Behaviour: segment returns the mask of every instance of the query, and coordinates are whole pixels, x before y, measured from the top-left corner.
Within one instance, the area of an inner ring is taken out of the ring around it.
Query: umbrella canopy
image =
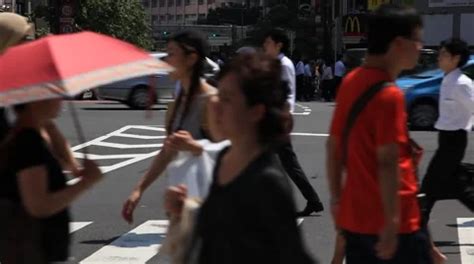
[[[28,43],[8,49],[4,54],[0,55],[0,106],[5,106],[53,98],[74,96],[88,89],[118,81],[136,77],[171,71],[172,67],[164,62],[152,57],[146,52],[128,43],[103,35],[91,32],[82,32],[73,34],[50,36]]]

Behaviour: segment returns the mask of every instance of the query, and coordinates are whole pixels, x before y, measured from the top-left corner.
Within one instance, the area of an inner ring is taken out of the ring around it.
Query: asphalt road
[[[90,143],[89,151],[99,163],[107,173],[105,179],[94,189],[82,197],[72,207],[74,232],[70,263],[164,263],[159,253],[159,246],[164,237],[164,233],[166,216],[162,208],[162,198],[166,183],[165,177],[160,178],[146,193],[136,211],[134,225],[128,225],[120,216],[122,205],[137,181],[145,172],[151,161],[151,157],[159,150],[162,141],[165,110],[159,106],[148,112],[131,110],[120,104],[100,101],[98,102],[74,102],[87,138]],[[316,189],[326,207],[328,208],[328,187],[324,173],[325,139],[334,105],[330,103],[313,103],[301,103],[296,110],[293,144],[300,161],[312,184]],[[431,229],[436,243],[449,258],[448,264],[474,264],[474,216],[456,201],[446,201],[437,203],[431,218]],[[329,263],[333,252],[334,233],[329,210],[320,214],[305,218],[300,225],[308,251],[323,263]],[[59,126],[79,157],[84,151],[78,139],[67,104],[58,122]],[[435,132],[414,132],[413,137],[426,149],[420,172],[424,171],[437,145]],[[295,200],[299,209],[304,208],[305,200],[295,187],[294,189]],[[471,143],[466,156],[467,160],[474,161],[474,138],[470,135]],[[465,252],[463,263],[460,252]]]

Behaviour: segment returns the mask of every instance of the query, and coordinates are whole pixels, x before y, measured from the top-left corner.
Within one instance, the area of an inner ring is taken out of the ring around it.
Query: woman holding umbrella
[[[16,215],[20,221],[13,222],[12,234],[6,233],[1,234],[7,242],[7,248],[0,258],[1,263],[48,263],[54,261],[66,261],[68,256],[69,234],[69,217],[68,208],[78,197],[97,183],[102,178],[102,174],[94,162],[86,160],[78,174],[80,181],[72,186],[68,186],[61,165],[51,150],[51,145],[45,138],[43,127],[57,117],[61,108],[61,99],[49,99],[15,106],[17,119],[1,147],[1,162],[0,199],[8,200],[26,211],[22,216]]]
[[[175,80],[179,81],[182,86],[176,100],[175,105],[168,110],[166,126],[168,135],[163,149],[154,159],[149,169],[143,177],[138,183],[123,206],[122,215],[125,220],[130,223],[133,222],[133,213],[144,192],[158,177],[167,167],[170,162],[175,158],[177,151],[188,151],[196,155],[200,155],[204,148],[196,141],[205,138],[212,138],[210,126],[214,125],[208,121],[207,111],[209,99],[212,95],[216,93],[216,89],[208,84],[202,79],[208,44],[206,40],[198,33],[194,31],[185,31],[172,36],[169,41],[167,47],[168,56],[166,60],[175,70],[169,74]]]
[[[33,25],[28,23],[26,18],[14,13],[5,12],[0,14],[0,55],[10,47],[23,43],[33,38],[34,30]],[[68,143],[53,121],[44,125],[43,129],[44,133],[51,142],[54,151],[64,169],[71,171],[73,175],[77,175],[79,165],[73,156]],[[0,108],[0,142],[2,142],[11,127],[8,121],[7,121],[5,108]]]

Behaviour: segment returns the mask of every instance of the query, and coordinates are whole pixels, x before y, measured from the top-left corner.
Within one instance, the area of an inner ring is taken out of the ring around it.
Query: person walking
[[[342,55],[338,55],[338,59],[335,64],[334,69],[334,93],[331,97],[336,98],[342,79],[346,73],[346,67],[343,61],[343,57]]]
[[[0,200],[3,204],[8,203],[14,212],[20,212],[9,216],[3,209],[1,214],[6,213],[10,220],[0,217],[4,221],[11,221],[8,230],[3,231],[0,239],[6,248],[0,255],[0,262],[11,264],[23,263],[42,264],[58,261],[66,261],[68,257],[69,237],[69,206],[83,194],[101,180],[103,174],[94,162],[86,160],[83,165],[83,169],[79,170],[77,176],[80,180],[69,187],[66,183],[66,177],[58,160],[51,150],[51,142],[44,138],[42,134],[43,127],[57,117],[61,109],[61,99],[51,99],[14,106],[18,118],[1,146],[0,157]]]
[[[313,92],[314,90],[312,89],[313,85],[312,84],[314,67],[314,63],[311,61],[307,61],[304,68],[304,73],[305,83],[304,94],[303,99],[306,101],[311,101],[311,100],[313,96]]]
[[[332,67],[328,66],[325,60],[322,60],[322,64],[321,69],[322,72],[321,77],[321,82],[322,98],[327,102],[329,102],[333,100],[332,93],[333,95],[332,89],[333,91],[333,76]]]
[[[0,14],[0,56],[9,48],[21,44],[34,38],[34,25],[27,22],[27,18],[14,13],[6,12]],[[80,165],[74,157],[70,148],[69,142],[66,140],[53,121],[45,124],[42,129],[44,135],[46,135],[51,142],[52,149],[64,169],[69,171],[74,175],[78,174]],[[7,117],[7,112],[5,108],[0,107],[0,143],[4,140],[6,136],[10,131],[11,125]]]
[[[149,169],[135,187],[124,204],[122,210],[122,217],[129,223],[133,223],[133,213],[143,194],[146,190],[162,173],[174,158],[179,151],[187,151],[193,153],[193,155],[200,155],[203,150],[203,146],[196,141],[205,138],[214,139],[210,131],[207,112],[207,105],[211,96],[216,94],[216,89],[208,84],[202,77],[203,73],[208,44],[206,40],[198,33],[194,31],[183,31],[171,37],[167,46],[167,51],[168,55],[166,61],[176,69],[169,74],[171,78],[180,82],[181,86],[174,106],[168,109],[166,124],[166,128],[168,135],[165,142],[166,147],[155,157]]]
[[[441,43],[438,58],[438,63],[440,68],[445,74],[441,86],[440,92],[439,117],[434,127],[438,130],[438,148],[430,162],[425,176],[422,183],[422,191],[425,195],[423,208],[424,220],[428,223],[433,206],[437,200],[447,196],[454,191],[450,188],[455,181],[455,175],[464,157],[468,141],[468,134],[472,129],[473,123],[472,116],[474,113],[474,88],[473,81],[459,69],[466,64],[470,55],[468,45],[465,41],[455,38],[451,38]]]
[[[303,97],[304,93],[304,88],[305,64],[301,57],[302,56],[299,56],[298,61],[296,65],[296,71],[295,69],[296,79],[296,100],[300,102]]]
[[[287,84],[281,81],[281,65],[279,60],[264,54],[238,54],[222,72],[218,87],[219,109],[217,117],[222,134],[231,141],[231,146],[221,152],[217,160],[210,192],[200,209],[195,228],[193,242],[190,247],[186,263],[214,264],[261,263],[294,263],[305,264],[314,262],[304,248],[303,242],[294,218],[295,207],[288,179],[280,165],[273,149],[283,142],[288,140],[292,121],[287,102],[288,89]],[[179,217],[188,192],[184,186],[169,188],[166,193],[165,208],[172,217]]]
[[[294,151],[291,141],[288,141],[278,148],[277,152],[284,168],[288,175],[296,185],[307,201],[306,207],[301,211],[297,213],[297,216],[308,216],[314,212],[320,212],[324,210],[324,208],[317,193],[311,185],[300,164]],[[263,46],[265,53],[279,59],[282,65],[281,78],[288,83],[290,90],[290,94],[287,99],[289,104],[290,112],[294,112],[295,98],[295,71],[293,63],[289,58],[285,56],[289,46],[289,39],[283,31],[277,29],[267,33]]]
[[[393,83],[402,70],[413,68],[416,64],[422,47],[422,17],[412,8],[386,4],[381,6],[368,17],[368,54],[365,64],[349,73],[342,82],[331,124],[330,135],[327,141],[327,174],[330,190],[331,209],[337,230],[344,237],[342,242],[338,237],[338,242],[345,247],[346,264],[412,263],[417,264],[432,263],[431,249],[429,235],[426,229],[422,228],[420,210],[417,199],[418,184],[415,172],[416,168],[411,155],[403,92]],[[349,133],[345,130],[354,103],[375,87],[381,87],[380,91],[368,102],[355,120]]]

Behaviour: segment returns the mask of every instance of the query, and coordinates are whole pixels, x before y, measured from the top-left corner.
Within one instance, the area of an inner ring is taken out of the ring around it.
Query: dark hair
[[[460,56],[460,60],[457,66],[458,67],[462,67],[468,62],[470,54],[469,48],[467,43],[464,41],[458,38],[451,38],[441,42],[440,46],[442,47],[440,48],[445,48],[450,54],[454,56],[458,55]]]
[[[266,146],[271,146],[288,140],[293,123],[287,100],[290,90],[287,82],[281,80],[281,64],[279,60],[259,52],[252,54],[248,53],[238,55],[228,64],[223,68],[220,74],[220,78],[231,73],[238,75],[239,84],[248,106],[253,106],[263,104],[266,109],[265,115],[258,126],[258,139],[260,143]]]
[[[383,4],[376,11],[368,16],[368,33],[367,37],[368,41],[368,53],[374,55],[381,55],[387,53],[391,42],[397,37],[402,37],[411,38],[415,29],[419,27],[423,27],[423,22],[421,17],[414,8],[391,4]]]
[[[282,45],[281,52],[285,54],[288,52],[289,48],[289,44],[290,42],[288,37],[284,31],[280,29],[274,29],[269,31],[264,35],[265,39],[269,37],[270,38],[276,43],[281,43]]]
[[[194,53],[198,56],[198,60],[193,68],[189,90],[183,112],[182,111],[179,127],[180,127],[188,112],[191,104],[199,89],[201,81],[201,77],[203,76],[205,63],[208,50],[208,42],[199,32],[190,30],[185,30],[174,35],[167,41],[176,43],[188,54]],[[176,100],[176,103],[172,115],[167,125],[166,123],[167,132],[172,134],[172,125],[175,120],[184,96],[184,91],[181,90]]]

